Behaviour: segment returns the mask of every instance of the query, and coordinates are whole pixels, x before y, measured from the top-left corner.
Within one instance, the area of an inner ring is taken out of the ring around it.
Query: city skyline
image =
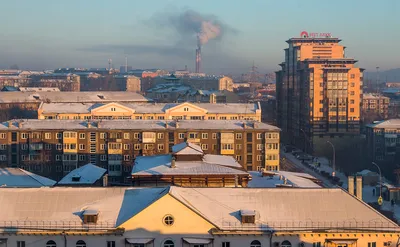
[[[189,69],[194,70],[196,42],[196,32],[181,24],[187,24],[187,16],[194,24],[202,21],[215,23],[220,29],[215,38],[203,45],[202,66],[204,73],[245,73],[254,61],[261,72],[271,72],[279,69],[277,64],[283,59],[282,52],[286,45],[285,41],[291,37],[300,37],[300,32],[304,30],[311,32],[328,33],[343,40],[343,44],[347,47],[345,56],[359,60],[358,66],[374,71],[377,65],[383,70],[400,67],[395,54],[389,47],[394,47],[400,40],[400,33],[391,31],[400,20],[396,13],[399,5],[395,0],[382,2],[368,1],[338,1],[331,3],[313,1],[285,3],[269,1],[254,1],[243,7],[240,1],[213,1],[188,2],[179,0],[166,2],[153,0],[144,2],[132,1],[119,1],[115,4],[109,1],[75,1],[63,2],[43,1],[39,2],[19,1],[8,1],[2,4],[7,10],[0,18],[5,25],[1,26],[0,57],[0,68],[7,68],[15,63],[22,69],[51,69],[59,67],[107,67],[109,57],[112,61],[115,68],[125,64],[125,56],[133,68],[151,68],[182,69],[187,65]],[[354,10],[361,14],[354,18]]]

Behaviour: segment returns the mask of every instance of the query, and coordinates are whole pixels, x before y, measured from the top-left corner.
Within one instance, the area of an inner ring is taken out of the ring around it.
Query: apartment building
[[[329,35],[311,36],[306,32],[302,32],[301,38],[292,38],[286,41],[290,47],[285,49],[285,62],[280,64],[281,70],[276,72],[277,84],[277,119],[278,125],[282,130],[282,135],[284,142],[294,144],[299,147],[312,149],[317,154],[323,154],[328,140],[341,145],[352,144],[354,139],[360,132],[360,123],[363,73],[363,69],[355,67],[356,60],[345,57],[345,47],[340,44],[341,39],[333,38]]]
[[[208,76],[210,75],[204,76],[178,76],[171,74],[173,75],[154,77],[152,84],[153,87],[160,84],[173,83],[178,83],[194,88],[192,89],[207,90],[211,90],[220,91],[225,90],[233,92],[233,82],[232,78],[225,76]]]
[[[9,247],[38,246],[92,247],[96,246],[119,247],[173,247],[177,246],[198,247],[293,247],[301,246],[350,247],[358,246],[381,247],[396,247],[399,240],[400,227],[365,203],[340,188],[323,189],[263,188],[252,189],[246,188],[185,188],[172,186],[159,188],[132,188],[118,187],[96,188],[38,188],[26,189],[14,188],[0,189],[0,199],[2,206],[0,213],[0,244]]]
[[[45,74],[33,75],[29,78],[31,78],[31,86],[34,87],[56,87],[60,89],[62,91],[80,91],[80,76],[70,73],[53,73],[51,74]]]
[[[173,145],[186,141],[199,145],[206,154],[228,155],[234,157],[245,170],[259,170],[263,168],[270,170],[279,170],[279,128],[256,121],[231,120],[113,120],[39,120],[11,120],[0,124],[0,167],[18,167],[58,180],[67,173],[87,163],[91,163],[107,169],[110,183],[126,182],[125,178],[131,175],[133,160],[138,156],[144,156],[170,153]]]
[[[187,102],[183,103],[118,103],[114,102],[110,103],[47,103],[43,102],[38,109],[38,119],[124,119],[147,120],[169,120],[173,119],[186,120],[252,120],[261,121],[261,107],[259,103],[234,104],[190,103]]]
[[[366,129],[367,145],[368,150],[367,154],[370,161],[373,161],[377,163],[386,162],[394,162],[396,158],[396,155],[400,154],[400,119],[389,119],[391,120],[381,121],[366,125]]]
[[[131,75],[117,75],[113,77],[115,78],[117,88],[118,88],[122,91],[137,92],[137,93],[141,91],[141,79],[138,77]]]
[[[390,101],[389,97],[386,97],[380,94],[374,94],[371,93],[367,94],[363,94],[362,107],[362,111],[364,120],[367,120],[367,123],[369,123],[376,120],[383,120],[388,119],[389,115],[389,107]]]

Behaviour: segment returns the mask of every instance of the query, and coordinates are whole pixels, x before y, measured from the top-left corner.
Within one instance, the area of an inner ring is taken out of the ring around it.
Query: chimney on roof
[[[103,179],[103,187],[107,187],[108,185],[108,174],[104,174]]]
[[[356,179],[356,195],[359,200],[362,200],[362,176],[357,176]]]
[[[176,161],[174,155],[171,160],[171,168],[176,168]]]
[[[348,176],[348,191],[350,195],[354,195],[354,176]]]
[[[256,122],[253,123],[253,128],[255,129],[259,127],[259,124]]]
[[[165,128],[167,129],[169,127],[168,122],[167,120],[165,123]]]
[[[246,129],[246,124],[247,123],[243,122],[243,129]]]
[[[177,130],[179,127],[179,122],[178,120],[175,122],[175,126]]]
[[[239,181],[238,175],[235,175],[235,187],[238,187],[238,179]]]

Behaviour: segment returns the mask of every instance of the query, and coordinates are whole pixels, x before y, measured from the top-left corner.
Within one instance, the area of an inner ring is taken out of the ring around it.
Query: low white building
[[[47,178],[30,172],[20,168],[13,168],[8,167],[4,168],[0,168],[0,186],[4,188],[11,188],[15,187],[22,188],[30,188],[47,187],[51,187],[55,185],[56,181]]]

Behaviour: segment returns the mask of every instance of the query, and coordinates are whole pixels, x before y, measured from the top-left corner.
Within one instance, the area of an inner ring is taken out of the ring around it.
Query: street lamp
[[[332,170],[333,168],[332,176],[335,177],[335,148],[333,144],[329,141],[326,142],[331,145],[333,150],[333,155]]]
[[[308,153],[306,152],[307,150],[306,151],[307,143],[306,145],[307,137],[307,136],[304,130],[303,129],[299,129],[303,132],[304,136],[304,153]]]
[[[374,162],[371,163],[376,166],[378,169],[380,176],[380,198],[382,195],[382,179],[381,170],[379,166]]]

